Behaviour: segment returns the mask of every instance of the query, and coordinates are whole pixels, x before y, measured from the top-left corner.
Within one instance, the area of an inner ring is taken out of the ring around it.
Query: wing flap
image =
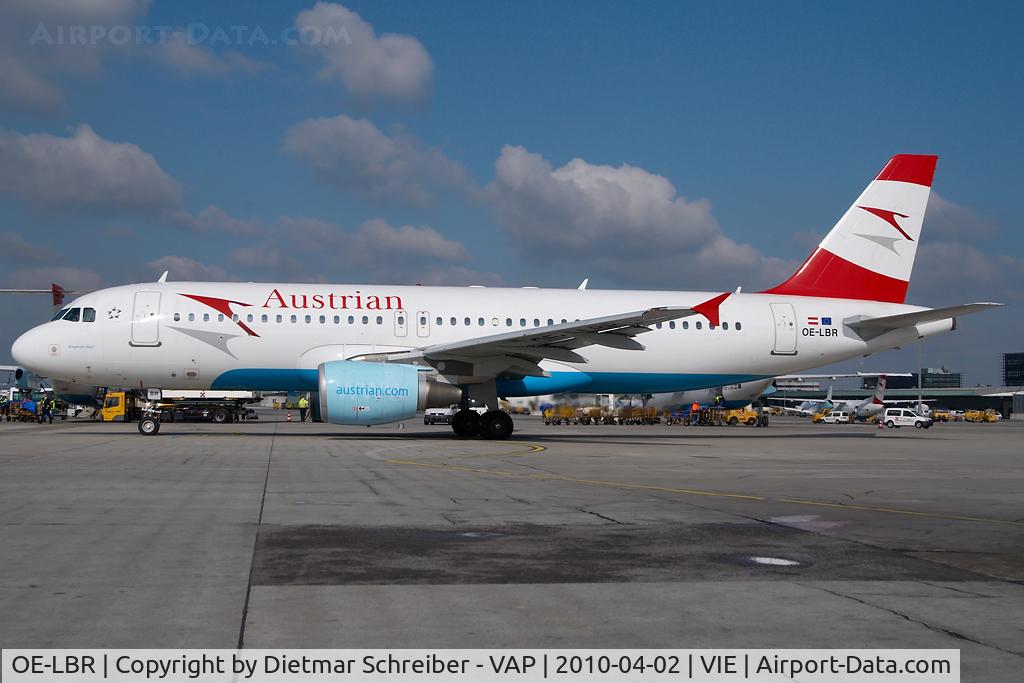
[[[956,306],[924,310],[909,313],[864,319],[846,324],[856,330],[882,331],[903,328],[934,321],[943,320],[1002,306],[1004,304],[987,302],[981,302]]]

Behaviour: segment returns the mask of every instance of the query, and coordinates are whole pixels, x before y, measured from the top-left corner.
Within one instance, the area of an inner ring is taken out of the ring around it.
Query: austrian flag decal
[[[831,326],[832,322],[831,317],[808,316],[807,321],[807,325],[812,325]]]

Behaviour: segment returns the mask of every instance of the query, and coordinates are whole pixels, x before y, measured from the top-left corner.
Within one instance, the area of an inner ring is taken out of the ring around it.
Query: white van
[[[821,420],[825,423],[832,424],[844,424],[850,422],[850,415],[848,411],[831,411]]]
[[[931,427],[933,423],[931,418],[923,416],[910,409],[902,408],[887,408],[882,419],[885,426],[891,428],[905,426],[913,426],[919,429],[923,428],[926,429]]]

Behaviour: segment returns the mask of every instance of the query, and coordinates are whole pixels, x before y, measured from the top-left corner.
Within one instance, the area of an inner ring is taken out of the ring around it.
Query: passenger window
[[[506,321],[506,325],[507,327],[511,327],[512,325],[512,320],[511,318],[507,318]]]
[[[72,308],[68,310],[68,313],[64,317],[64,321],[77,322],[80,320],[80,316],[81,308]]]
[[[337,325],[338,324],[340,323],[340,316],[336,315],[334,316],[333,317],[333,323]]]
[[[535,318],[533,322],[534,327],[540,327],[540,320],[536,318]]]
[[[547,318],[547,325],[550,326],[554,324],[554,320],[549,318],[548,320]]]
[[[485,319],[481,317],[481,318],[478,319],[478,325],[480,326],[484,326],[485,324]]]
[[[399,325],[403,325],[405,324],[405,320],[404,316],[400,315],[397,318],[397,324]]]
[[[188,316],[188,320],[191,322],[195,320],[195,314],[193,313],[189,313]]]
[[[742,328],[742,326],[740,322],[736,322],[735,325],[735,329],[736,331],[740,331]]]
[[[176,322],[180,321],[180,314],[176,312],[176,313],[173,314],[173,320]]]
[[[683,321],[681,325],[682,327],[682,329],[686,330],[689,328],[689,324],[688,321]]]
[[[675,321],[670,321],[668,324],[669,328],[674,330],[676,327],[676,325]]]
[[[304,319],[306,323],[310,323],[312,319],[311,315],[308,315],[308,314],[304,316]]]
[[[470,326],[471,324],[471,318],[467,317],[465,318],[464,319],[464,325],[466,326]]]
[[[247,317],[247,322],[251,323],[254,321],[254,317],[253,314],[248,314]]]
[[[269,319],[269,318],[267,314],[263,314],[262,316],[261,314],[261,322],[263,323],[267,323]]]
[[[239,317],[238,314],[232,314],[231,318],[233,322],[237,322],[239,321]]]
[[[366,325],[367,323],[368,325],[368,316],[363,315],[361,320],[362,324]],[[425,323],[425,318],[424,320],[424,325]]]
[[[702,322],[700,321],[696,321],[695,324],[695,328],[698,330],[702,329]]]
[[[525,318],[521,318],[520,321],[520,327],[525,327],[526,325],[526,320]]]
[[[51,319],[51,321],[54,321],[62,319],[69,309],[65,308],[55,313]]]
[[[294,324],[295,323],[297,322],[297,317],[295,314],[291,314],[293,315],[290,315],[290,322]]]
[[[457,324],[457,318],[453,317],[450,318],[450,323],[452,326],[456,326]]]
[[[729,329],[729,325],[728,322],[722,322],[721,325],[723,330],[727,330]]]
[[[662,329],[662,325],[663,326],[661,322],[659,322],[655,324],[657,329]]]
[[[347,320],[348,324],[354,324],[355,320],[354,316],[350,315]]]
[[[326,322],[326,318],[324,315],[320,315],[319,318],[319,323],[321,324],[325,324]]]
[[[224,314],[218,314],[218,322],[223,322],[225,318]]]
[[[275,319],[277,323],[281,323],[283,320],[283,319],[282,315],[278,314],[277,314],[275,318]]]
[[[382,325],[383,323],[383,317],[381,316],[377,316],[376,318],[376,322],[378,325]]]
[[[713,323],[709,323],[709,330],[713,330],[716,329],[716,325]]]
[[[210,315],[207,313],[206,312],[203,316],[203,322],[209,322],[210,318]]]
[[[563,324],[567,323],[567,319],[561,319],[561,323]]]
[[[443,321],[443,318],[439,316],[436,319],[436,324],[437,326],[441,326]]]

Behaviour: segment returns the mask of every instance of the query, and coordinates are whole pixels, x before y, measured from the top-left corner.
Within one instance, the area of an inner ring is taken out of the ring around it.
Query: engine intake
[[[322,419],[333,424],[350,425],[383,424],[413,418],[418,410],[447,406],[461,402],[462,392],[458,386],[431,379],[416,366],[374,362],[338,360],[321,363],[318,367],[319,399]]]

